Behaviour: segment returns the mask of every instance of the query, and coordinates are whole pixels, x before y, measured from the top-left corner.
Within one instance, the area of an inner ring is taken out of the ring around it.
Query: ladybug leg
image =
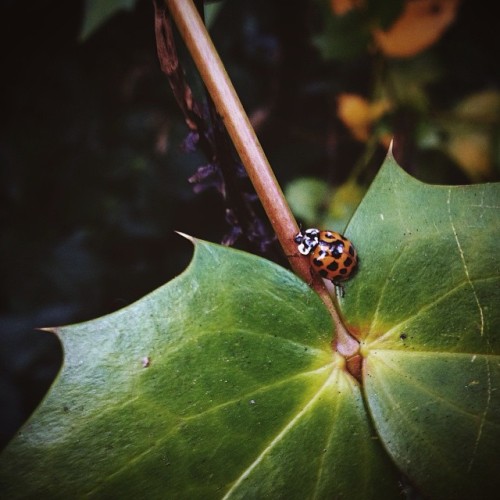
[[[337,295],[339,295],[342,299],[345,295],[345,289],[343,285],[339,283],[331,282],[334,284]]]
[[[314,281],[315,273],[315,272],[312,267],[309,268],[310,274],[310,282],[309,280],[308,284],[310,287]]]

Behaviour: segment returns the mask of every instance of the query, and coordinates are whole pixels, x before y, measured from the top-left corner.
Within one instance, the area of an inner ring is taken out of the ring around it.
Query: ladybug
[[[353,273],[357,265],[357,253],[352,243],[342,235],[337,232],[310,228],[300,232],[295,236],[294,240],[298,247],[299,252],[303,255],[309,255],[311,266],[322,277],[331,281],[335,284],[349,279]]]

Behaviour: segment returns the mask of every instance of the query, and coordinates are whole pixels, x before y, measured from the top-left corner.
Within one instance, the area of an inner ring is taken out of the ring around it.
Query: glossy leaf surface
[[[72,495],[96,497],[251,498],[267,497],[310,498],[348,497],[354,485],[364,498],[376,497],[376,487],[390,498],[398,493],[393,469],[365,416],[360,387],[343,369],[343,359],[332,352],[333,325],[319,298],[306,285],[289,272],[265,260],[231,249],[197,240],[193,261],[183,275],[126,309],[91,322],[57,329],[64,348],[65,361],[60,375],[43,404],[17,438],[1,456],[0,479],[9,499],[41,494],[55,498]]]
[[[498,232],[500,225],[499,186],[494,184],[470,186],[431,186],[420,183],[403,172],[390,155],[352,220],[347,234],[357,243],[361,263],[358,276],[347,285],[342,307],[351,329],[362,343],[365,356],[364,381],[367,402],[382,440],[393,458],[407,475],[432,498],[471,498],[492,493],[499,488],[498,459],[500,448],[500,244]]]
[[[364,358],[362,387],[345,371],[344,360],[332,351],[333,325],[319,298],[291,273],[261,258],[198,240],[191,265],[181,276],[134,304],[114,314],[87,323],[56,329],[64,347],[65,363],[58,378],[42,405],[0,458],[0,486],[7,498],[88,496],[97,497],[254,498],[398,498],[403,474],[425,495],[432,498],[463,498],[492,497],[500,487],[497,466],[500,438],[499,302],[500,250],[498,240],[499,185],[449,187],[424,185],[402,172],[390,155],[345,232],[356,245],[361,260],[357,275],[345,284],[345,295],[339,300],[344,320],[359,341]]]

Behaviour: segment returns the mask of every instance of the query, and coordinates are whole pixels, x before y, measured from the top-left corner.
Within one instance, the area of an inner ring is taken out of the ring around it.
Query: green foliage
[[[50,393],[24,429],[3,453],[0,463],[1,488],[10,499],[39,495],[66,498],[70,495],[106,497],[244,498],[398,498],[400,471],[427,495],[439,498],[489,497],[500,486],[495,467],[498,454],[500,405],[498,282],[500,278],[499,244],[497,239],[499,186],[439,187],[425,185],[404,174],[390,156],[350,223],[346,234],[356,243],[361,260],[358,274],[348,283],[340,305],[347,324],[361,342],[364,359],[362,386],[345,370],[344,359],[332,351],[333,325],[322,303],[309,287],[280,266],[246,253],[197,240],[193,260],[185,273],[131,306],[91,322],[55,329],[64,347],[64,365]]]
[[[334,190],[330,189],[327,183],[316,178],[297,178],[288,184],[285,191],[286,198],[295,216],[299,220],[303,227],[321,227],[330,228],[340,231],[344,229],[362,198],[365,191],[353,181],[345,183]]]
[[[370,39],[370,35],[366,21],[365,16],[358,11],[354,10],[341,17],[332,16],[328,11],[328,6],[325,9],[325,15],[323,19],[324,25],[321,31],[313,37],[313,42],[324,59],[336,59],[344,61],[358,57],[364,52]]]
[[[375,26],[379,26],[384,29],[388,29],[401,13],[404,6],[404,0],[367,1],[363,9],[352,8],[339,15],[334,15],[330,0],[316,0],[318,11],[323,13],[321,18],[322,24],[321,28],[313,39],[313,41],[320,52],[323,58],[345,61],[351,60],[365,53],[371,41],[370,29]]]
[[[357,383],[342,370],[342,359],[332,356],[331,341],[333,333],[330,317],[310,288],[289,272],[263,259],[198,240],[193,260],[186,273],[135,304],[112,315],[88,323],[57,329],[65,350],[65,362],[58,380],[37,414],[2,456],[1,478],[9,497],[21,497],[42,491],[53,497],[64,497],[76,490],[83,495],[160,497],[165,491],[177,498],[217,498],[230,491],[232,497],[276,495],[304,498],[313,490],[322,498],[333,492],[338,496],[347,496],[355,479],[362,491],[371,492],[381,476],[389,483],[391,466],[371,436]],[[363,473],[357,468],[363,462]],[[16,475],[22,471],[23,481]]]
[[[148,298],[110,317],[60,330],[65,352],[65,366],[47,399],[1,458],[2,495],[52,497],[77,496],[93,489],[96,495],[144,496],[162,481],[161,497],[169,485],[186,496],[204,495],[181,482],[217,488],[223,471],[247,470],[258,457],[264,457],[232,494],[261,492],[271,484],[303,499],[314,477],[317,497],[334,494],[389,497],[396,482],[386,456],[423,491],[434,497],[496,497],[498,482],[493,475],[498,455],[498,300],[497,185],[468,188],[430,188],[410,179],[392,165],[384,169],[347,230],[360,250],[360,270],[341,303],[345,319],[363,344],[365,367],[362,390],[331,354],[329,341],[312,348],[316,338],[331,328],[321,304],[288,274],[255,258],[245,268],[237,253],[198,241],[191,269]],[[172,230],[176,227],[216,242],[225,231],[222,208],[206,193],[195,202],[186,179],[207,159],[178,151],[186,131],[155,56],[150,1],[86,1],[84,22],[79,2],[5,2],[0,19],[7,52],[2,87],[2,210],[7,216],[2,227],[2,279],[0,429],[2,445],[31,411],[58,362],[53,336],[30,332],[33,327],[93,317],[131,301],[181,269],[188,256]],[[460,14],[441,39],[419,56],[393,61],[374,49],[370,31],[374,19],[385,29],[400,14],[403,2],[363,2],[366,11],[354,11],[342,20],[333,18],[329,3],[288,3],[253,0],[210,4],[214,41],[248,111],[263,111],[258,133],[281,183],[307,176],[320,190],[302,185],[294,194],[296,213],[311,223],[342,230],[360,196],[352,186],[364,190],[380,163],[383,145],[375,152],[336,123],[335,103],[339,92],[359,94],[372,103],[383,97],[394,105],[390,112],[372,123],[372,137],[395,135],[402,163],[419,178],[446,184],[499,178],[498,93],[483,91],[500,86],[494,16],[472,3],[462,2]],[[252,299],[264,305],[274,321],[262,321],[259,340],[264,329],[281,334],[269,345],[249,338],[260,310],[252,305],[240,346],[229,328]],[[290,333],[279,326],[297,320],[309,353],[286,352]],[[206,273],[190,271],[209,250],[226,264]],[[203,299],[223,287],[218,311],[205,314]],[[241,381],[231,394],[215,378],[221,372]],[[272,269],[284,280],[278,286],[260,278]],[[208,322],[216,330],[200,337],[199,321]],[[178,305],[184,300],[198,306],[197,315]],[[242,283],[261,291],[241,294]],[[216,337],[229,330],[228,345]],[[309,376],[307,364],[322,366]],[[270,301],[269,289],[282,299]]]
[[[288,202],[295,216],[302,221],[304,225],[310,226],[318,221],[322,212],[328,192],[328,187],[326,183],[316,178],[298,178],[288,184],[286,188],[285,194]]]
[[[485,184],[474,186],[430,186],[419,182],[404,173],[390,156],[349,224],[348,236],[356,242],[360,258],[359,276],[347,284],[342,306],[349,328],[357,334],[365,354],[364,379],[367,402],[377,430],[389,453],[405,473],[432,498],[462,498],[487,497],[500,487],[496,457],[500,451],[499,421],[500,417],[499,385],[500,325],[500,244],[497,234],[499,223],[499,184]]]
[[[85,0],[85,12],[83,24],[81,31],[80,37],[82,41],[86,40],[87,38],[107,21],[119,12],[123,11],[132,10],[137,0],[108,0],[104,1],[98,0]]]

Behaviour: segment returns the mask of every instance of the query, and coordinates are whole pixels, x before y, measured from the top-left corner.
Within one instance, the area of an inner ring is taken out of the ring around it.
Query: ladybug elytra
[[[340,233],[332,231],[310,228],[300,232],[295,236],[294,240],[298,247],[299,252],[303,255],[309,255],[311,266],[322,277],[331,281],[335,284],[346,280],[351,276],[357,265],[357,253],[352,243]]]

